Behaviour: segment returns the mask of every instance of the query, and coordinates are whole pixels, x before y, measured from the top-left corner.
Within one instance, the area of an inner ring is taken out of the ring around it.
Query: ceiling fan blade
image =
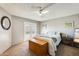
[[[54,4],[56,3],[50,3],[45,7],[40,10],[42,11],[47,8],[53,5]]]
[[[31,8],[36,9],[40,9],[42,7],[38,6],[31,6]]]

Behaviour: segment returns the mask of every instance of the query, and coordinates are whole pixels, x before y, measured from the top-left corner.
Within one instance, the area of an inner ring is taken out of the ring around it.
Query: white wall
[[[29,19],[19,17],[15,16],[12,15],[11,17],[13,21],[12,22],[12,26],[13,24],[12,29],[12,45],[14,45],[20,43],[24,41],[24,22],[28,22],[37,23],[35,24],[39,23],[37,21],[33,21]]]
[[[23,35],[24,35],[23,31],[24,29],[23,25],[23,21],[22,21],[18,19],[12,18],[13,22],[12,20],[12,45],[22,42],[24,38]]]
[[[50,19],[52,20],[42,22],[41,27],[41,33],[43,29],[42,26],[45,24],[47,24],[47,31],[50,32],[48,31],[54,32],[52,31],[56,32],[54,31],[59,32],[66,33],[68,35],[72,37],[74,36],[74,29],[76,28],[79,28],[79,15],[77,14],[78,15],[74,15],[60,18],[56,19]],[[75,28],[74,27],[69,28],[65,27],[65,22],[73,23],[74,21]]]
[[[6,50],[11,46],[11,28],[8,30],[4,30],[1,26],[1,22],[0,24],[0,54],[4,52]],[[0,23],[1,21],[1,17],[6,16],[8,16],[10,19],[11,21],[11,16],[3,9],[0,7]]]

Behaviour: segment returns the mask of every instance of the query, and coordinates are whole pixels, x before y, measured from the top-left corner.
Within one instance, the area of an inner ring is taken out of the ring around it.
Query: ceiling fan
[[[41,16],[42,15],[48,13],[50,11],[46,10],[46,9],[53,5],[55,3],[50,3],[45,6],[44,7],[40,6],[36,6],[34,7],[33,5],[33,7],[38,9],[38,11],[36,11],[37,14]]]
[[[46,8],[39,7],[39,9],[38,13],[41,17],[42,14],[45,14],[49,11],[45,10],[44,9]]]

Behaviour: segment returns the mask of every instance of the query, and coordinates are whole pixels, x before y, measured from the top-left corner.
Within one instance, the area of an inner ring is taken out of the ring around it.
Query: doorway
[[[34,37],[36,35],[37,31],[37,27],[36,23],[24,22],[24,41],[29,40],[29,39]]]

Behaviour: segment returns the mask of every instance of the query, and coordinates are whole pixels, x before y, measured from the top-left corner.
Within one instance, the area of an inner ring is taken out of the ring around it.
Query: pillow
[[[53,37],[51,36],[56,35],[56,32],[48,32],[47,36],[49,37]]]

